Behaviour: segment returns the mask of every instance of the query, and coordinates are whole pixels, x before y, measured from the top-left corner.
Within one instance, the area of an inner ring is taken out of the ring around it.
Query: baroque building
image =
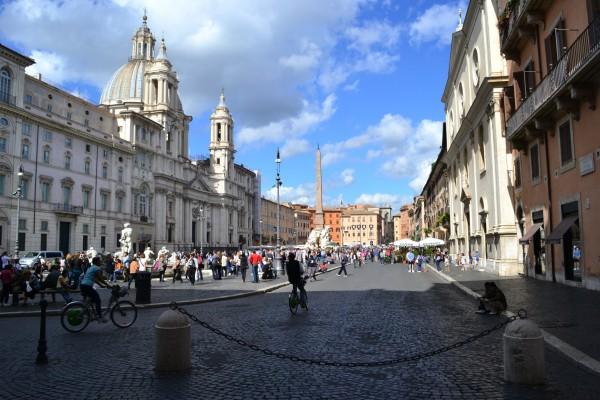
[[[141,250],[148,245],[173,249],[207,248],[236,248],[250,243],[258,232],[257,212],[260,202],[259,174],[235,163],[234,122],[223,93],[211,117],[209,158],[192,160],[189,155],[189,124],[192,118],[185,114],[178,94],[179,80],[168,57],[164,39],[155,54],[156,42],[144,16],[141,27],[133,35],[129,60],[115,72],[103,90],[99,105],[93,104],[26,74],[24,69],[35,62],[6,47],[0,47],[0,73],[2,77],[0,96],[0,250],[12,252],[14,243],[10,238],[18,237],[19,250],[47,250],[78,251],[92,246],[99,250],[115,251],[123,223],[130,222],[133,229],[134,250]],[[16,197],[9,195],[19,187],[22,193],[20,219],[16,215]],[[21,177],[16,173],[21,166],[24,171]]]
[[[498,18],[493,0],[477,1],[469,1],[464,23],[459,26],[452,36],[449,72],[442,99],[445,105],[447,145],[444,162],[447,166],[450,227],[449,250],[453,258],[461,254],[479,253],[482,267],[502,275],[511,275],[521,272],[517,259],[517,237],[515,220],[509,188],[508,170],[511,163],[510,151],[507,147],[503,127],[503,116],[500,104],[504,88],[508,82],[506,63],[500,52],[500,40],[497,26]]]

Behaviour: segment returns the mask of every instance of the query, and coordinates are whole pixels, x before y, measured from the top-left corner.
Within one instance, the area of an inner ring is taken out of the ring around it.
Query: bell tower
[[[219,103],[211,116],[211,135],[209,148],[210,154],[210,159],[211,171],[216,174],[220,174],[224,178],[228,178],[233,169],[234,155],[235,152],[233,140],[233,130],[234,124],[233,119],[225,102],[224,92],[222,90]]]
[[[155,39],[147,25],[147,16],[145,11],[144,13],[142,26],[140,27],[132,38],[132,44],[131,59],[135,59],[152,60],[154,57],[154,53]]]

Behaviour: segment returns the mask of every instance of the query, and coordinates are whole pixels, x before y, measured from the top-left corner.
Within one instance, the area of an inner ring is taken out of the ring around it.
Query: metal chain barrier
[[[264,354],[282,359],[314,365],[340,367],[364,367],[387,366],[424,359],[464,346],[488,335],[504,327],[511,322],[517,319],[523,319],[527,318],[527,314],[525,310],[521,309],[517,314],[498,324],[475,335],[470,336],[458,342],[430,351],[400,358],[368,362],[344,362],[328,361],[310,358],[305,358],[274,351],[264,348],[228,334],[197,318],[175,302],[171,302],[170,308],[179,312],[208,330],[226,339],[239,345]]]

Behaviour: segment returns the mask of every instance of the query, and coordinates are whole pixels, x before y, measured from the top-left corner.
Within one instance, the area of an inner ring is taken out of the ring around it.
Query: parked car
[[[29,252],[19,259],[19,264],[24,267],[28,268],[32,268],[34,263],[39,259],[49,260],[53,260],[56,258],[63,258],[63,251],[33,251]]]

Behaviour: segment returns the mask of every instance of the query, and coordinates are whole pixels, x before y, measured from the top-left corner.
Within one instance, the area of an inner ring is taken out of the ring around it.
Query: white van
[[[29,252],[19,259],[20,266],[28,268],[32,268],[34,263],[39,259],[50,260],[52,261],[56,258],[63,258],[63,251],[33,251]]]

